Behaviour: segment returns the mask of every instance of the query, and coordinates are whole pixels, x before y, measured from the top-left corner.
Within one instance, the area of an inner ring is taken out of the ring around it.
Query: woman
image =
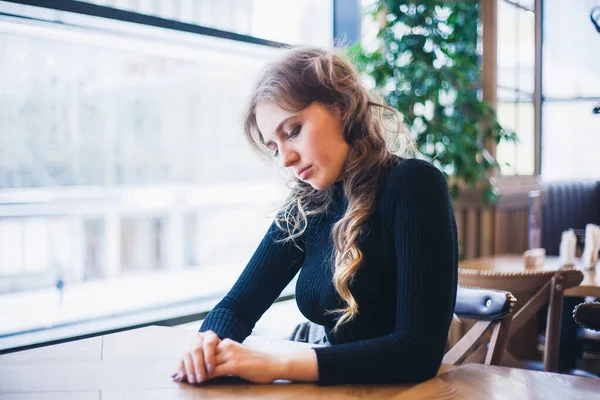
[[[265,383],[280,379],[315,382],[322,384],[419,382],[434,376],[440,365],[455,303],[458,258],[456,226],[445,179],[437,169],[424,161],[401,158],[390,149],[382,116],[393,109],[371,100],[352,65],[337,55],[321,49],[299,48],[287,52],[283,58],[268,67],[259,80],[246,113],[245,134],[255,150],[295,172],[291,194],[234,287],[208,315],[190,348],[182,357],[175,380],[199,383],[218,376],[233,375],[252,381]],[[313,323],[303,340],[326,345],[287,355],[254,351],[240,344],[251,332],[255,323],[300,269],[295,293],[299,310]]]

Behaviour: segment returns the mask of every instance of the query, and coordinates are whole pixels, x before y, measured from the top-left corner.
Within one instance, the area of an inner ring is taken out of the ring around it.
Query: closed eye
[[[295,128],[288,132],[287,137],[289,139],[296,137],[300,132],[301,126],[300,126],[295,127]]]
[[[294,138],[298,136],[301,130],[301,126],[298,126],[293,129],[287,133],[286,140],[289,140]],[[277,146],[277,145],[272,142],[268,145],[268,148],[271,152],[273,157],[275,157],[275,158],[279,156],[279,152]]]

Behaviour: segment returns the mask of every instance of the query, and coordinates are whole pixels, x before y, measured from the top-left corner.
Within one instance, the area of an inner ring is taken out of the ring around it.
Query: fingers
[[[185,375],[185,366],[182,358],[179,363],[175,373],[171,376],[171,378],[178,382],[181,382],[183,379]]]
[[[211,377],[215,377],[231,375],[238,375],[236,371],[236,363],[233,361],[228,361],[224,363],[216,365],[211,376]]]
[[[203,345],[204,363],[206,370],[207,374],[211,374],[216,364],[215,355],[218,344],[219,346],[220,340],[218,336],[212,332],[208,332],[204,339]]]
[[[200,333],[194,338],[188,351],[182,357],[179,364],[177,373],[173,374],[172,377],[175,381],[181,382],[186,380],[190,383],[200,383],[214,376],[214,372],[219,364],[225,364],[229,360],[222,355],[225,350],[229,355],[229,359],[231,359],[231,350],[237,343],[230,339],[221,340],[215,333],[210,331]],[[231,364],[224,370],[228,371],[231,370]],[[224,367],[219,370],[223,373]]]
[[[215,356],[215,364],[213,365],[217,366],[225,363],[231,359],[231,353],[223,350],[221,350],[217,352]]]
[[[207,375],[205,363],[205,356],[202,343],[192,349],[191,354],[196,373],[195,377],[195,383],[199,383],[205,380]],[[193,384],[194,382],[189,381]]]
[[[230,349],[238,344],[240,344],[229,338],[225,338],[219,343],[218,347],[219,349],[223,349],[225,350]]]
[[[214,365],[215,366],[211,377],[221,376],[222,375],[231,373],[232,363],[236,361],[235,352],[235,346],[238,343],[230,339],[223,339],[218,345],[215,352]],[[222,365],[227,364],[225,370],[230,372],[224,372]],[[220,374],[217,376],[217,368]]]
[[[191,383],[195,383],[196,381],[196,370],[194,364],[194,363],[191,352],[187,352],[189,353],[184,354],[183,358],[184,368],[185,377],[187,377],[188,382]]]

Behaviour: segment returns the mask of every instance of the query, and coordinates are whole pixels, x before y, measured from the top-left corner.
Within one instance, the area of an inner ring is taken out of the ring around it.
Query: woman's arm
[[[223,339],[228,338],[241,342],[250,334],[256,322],[264,312],[273,302],[298,271],[304,260],[303,239],[296,242],[279,242],[285,235],[273,222],[255,253],[234,286],[221,302],[208,314],[201,327],[199,332],[181,358],[176,373],[172,376],[175,381],[187,381],[191,383],[200,383],[210,378],[216,363],[216,352]]]
[[[316,382],[318,379],[318,368],[316,352],[311,349],[302,352],[281,356],[280,361],[280,379],[283,379],[293,381]]]
[[[241,343],[250,334],[256,322],[271,305],[299,270],[304,260],[304,238],[296,239],[296,243],[289,241],[283,243],[277,242],[286,236],[273,222],[248,264],[230,291],[215,307],[207,316],[202,325],[200,331],[204,332],[210,330],[216,333],[221,339],[230,338]]]

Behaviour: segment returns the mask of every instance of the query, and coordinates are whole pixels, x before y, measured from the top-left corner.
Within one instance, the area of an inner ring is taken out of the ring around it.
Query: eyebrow
[[[285,118],[280,122],[275,131],[276,133],[281,131],[284,124],[289,120],[295,117],[295,115],[292,115]],[[270,140],[264,143],[267,147],[273,144],[276,144],[272,141]]]

